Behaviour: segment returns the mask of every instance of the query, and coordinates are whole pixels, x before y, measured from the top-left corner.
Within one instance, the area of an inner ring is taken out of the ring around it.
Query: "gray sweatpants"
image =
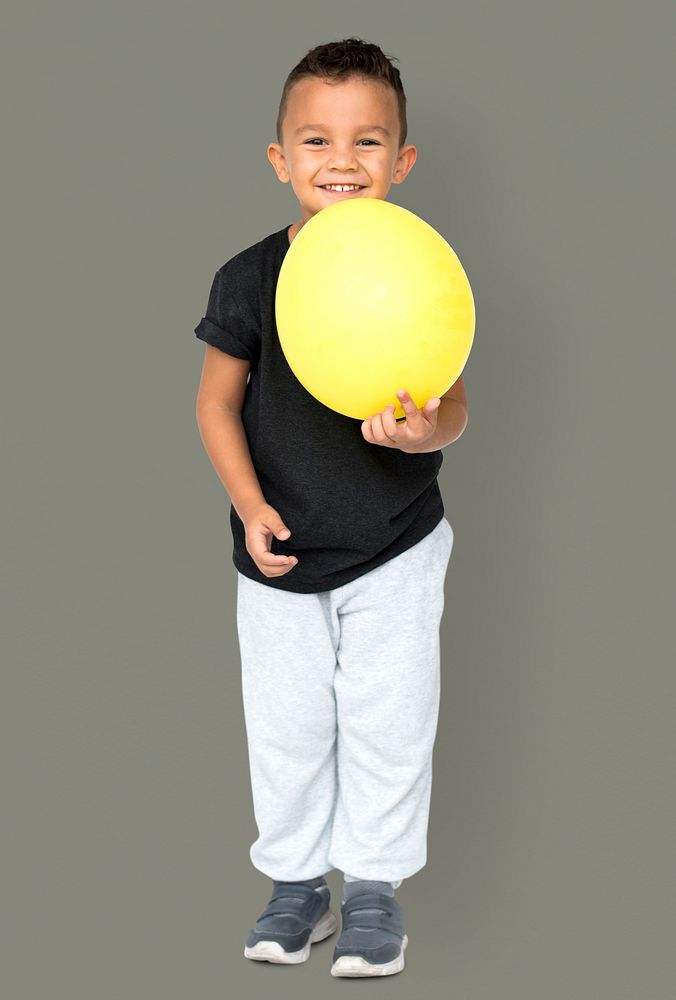
[[[322,593],[302,594],[278,590],[238,573],[237,621],[242,671],[242,688],[254,812],[259,835],[249,850],[253,866],[274,880],[288,881],[311,879],[336,867],[354,878],[397,882],[425,866],[433,755],[440,700],[440,624],[444,603],[444,582],[455,535],[445,516],[430,533],[409,549],[346,585]]]

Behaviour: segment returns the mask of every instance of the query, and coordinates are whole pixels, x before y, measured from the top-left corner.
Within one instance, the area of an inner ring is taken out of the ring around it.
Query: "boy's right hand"
[[[255,508],[244,521],[245,533],[245,542],[247,550],[261,572],[267,577],[277,577],[289,572],[298,562],[297,557],[271,553],[270,547],[273,536],[282,540],[287,540],[291,533],[282,520],[279,514],[271,505],[264,504],[259,507]]]

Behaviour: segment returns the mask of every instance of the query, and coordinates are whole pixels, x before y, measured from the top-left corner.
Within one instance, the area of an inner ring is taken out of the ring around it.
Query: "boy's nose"
[[[351,148],[344,150],[335,150],[329,160],[329,165],[341,169],[348,169],[356,164],[357,160],[354,152]]]

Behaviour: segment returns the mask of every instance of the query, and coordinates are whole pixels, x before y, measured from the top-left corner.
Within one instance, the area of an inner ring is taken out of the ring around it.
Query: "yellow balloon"
[[[275,297],[276,324],[281,346],[291,370],[306,390],[323,404],[344,415],[363,420],[395,402],[394,417],[405,416],[395,392],[406,388],[420,409],[432,397],[441,396],[460,376],[470,353],[475,329],[475,308],[470,284],[455,252],[437,231],[410,211],[381,199],[348,197],[321,210],[303,225],[287,250],[280,270]]]

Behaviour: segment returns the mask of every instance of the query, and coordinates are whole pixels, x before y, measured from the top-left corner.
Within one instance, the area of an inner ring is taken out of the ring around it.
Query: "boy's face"
[[[338,82],[311,77],[299,80],[289,92],[286,115],[282,127],[282,144],[273,143],[268,146],[267,155],[282,183],[290,182],[301,207],[303,221],[292,228],[296,231],[315,214],[337,200],[362,197],[385,199],[392,183],[401,183],[415,163],[417,152],[414,145],[399,146],[399,121],[396,95],[390,86],[377,81],[354,77]],[[327,190],[322,186],[328,184],[359,184],[360,189],[343,193]]]

